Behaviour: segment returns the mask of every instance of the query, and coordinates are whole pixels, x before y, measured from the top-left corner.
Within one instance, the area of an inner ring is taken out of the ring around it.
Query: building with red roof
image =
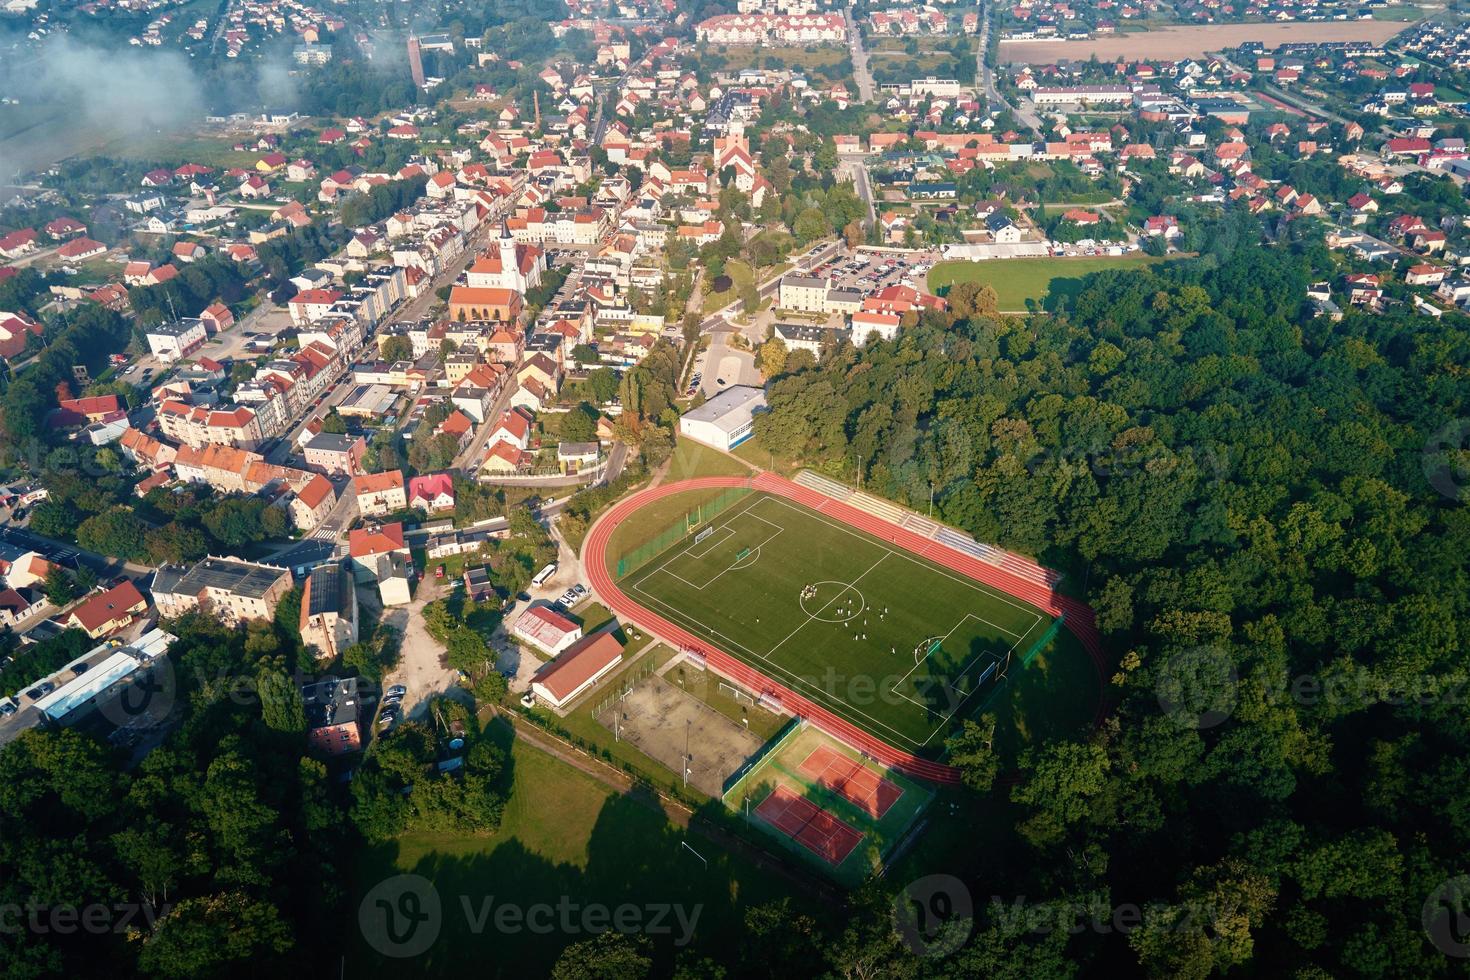
[[[515,622],[512,629],[512,635],[519,639],[555,656],[561,653],[582,637],[582,627],[545,604],[529,607]]]
[[[562,708],[588,689],[617,666],[622,661],[623,647],[612,630],[605,630],[579,640],[569,646],[553,660],[540,668],[532,679],[531,690],[534,695],[554,708]]]
[[[349,555],[359,581],[375,580],[377,576],[377,558],[397,554],[408,560],[409,550],[405,544],[402,522],[383,525],[356,529],[349,532]]]
[[[122,629],[131,624],[136,616],[146,611],[148,603],[131,580],[127,579],[109,590],[91,595],[66,614],[62,625],[83,629],[91,639],[97,639]]]
[[[412,478],[409,482],[408,497],[408,506],[423,510],[429,513],[436,513],[454,509],[456,500],[452,477],[447,473],[436,473]]]

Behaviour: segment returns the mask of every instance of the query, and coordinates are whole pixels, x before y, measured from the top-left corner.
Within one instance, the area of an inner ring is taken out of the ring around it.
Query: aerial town
[[[0,812],[0,950],[11,976],[237,977],[267,969],[561,977],[1460,975],[1470,883],[1465,711],[1470,404],[1470,18],[1451,7],[1339,0],[697,0],[562,0],[541,4],[10,0],[0,4]]]

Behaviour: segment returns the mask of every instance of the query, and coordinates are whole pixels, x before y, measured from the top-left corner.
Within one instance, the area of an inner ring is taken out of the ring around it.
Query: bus
[[[557,571],[558,565],[556,562],[551,562],[539,571],[533,579],[531,584],[536,587],[540,587]]]

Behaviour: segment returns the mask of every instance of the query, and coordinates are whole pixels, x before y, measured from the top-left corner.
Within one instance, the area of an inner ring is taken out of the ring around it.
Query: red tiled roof
[[[591,678],[622,657],[623,648],[612,631],[608,630],[581,639],[565,650],[552,661],[539,669],[533,680],[546,688],[558,702],[563,701]]]
[[[125,580],[112,589],[89,597],[71,611],[69,616],[89,632],[93,632],[121,618],[145,603],[143,597],[131,580]]]
[[[301,502],[314,511],[333,491],[332,483],[320,474],[315,474],[302,488],[297,495]]]
[[[353,529],[349,535],[349,554],[355,558],[374,556],[404,549],[403,525],[399,522],[376,528]]]

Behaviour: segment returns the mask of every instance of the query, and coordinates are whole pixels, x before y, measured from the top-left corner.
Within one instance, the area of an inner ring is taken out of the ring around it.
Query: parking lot
[[[830,277],[834,288],[855,290],[866,293],[901,284],[915,286],[923,281],[922,276],[940,256],[929,252],[888,255],[862,252],[847,259],[825,264],[814,271],[816,275]]]

